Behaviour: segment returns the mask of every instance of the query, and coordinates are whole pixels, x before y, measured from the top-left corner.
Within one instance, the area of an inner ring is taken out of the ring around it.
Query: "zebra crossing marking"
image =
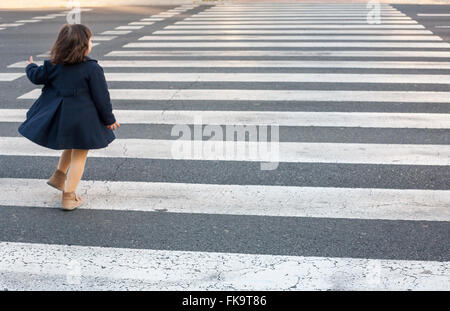
[[[413,128],[436,129],[450,129],[450,121],[447,114],[431,113],[409,113],[353,112],[327,112],[269,111],[229,111],[225,112],[221,111],[167,110],[113,110],[116,117],[121,120],[120,124],[194,124],[198,117],[206,124],[213,125],[268,125],[293,126],[338,127],[389,128]],[[27,109],[0,109],[0,122],[24,122]]]
[[[325,42],[327,41],[316,42],[238,42],[225,41],[219,42],[187,42],[179,41],[177,42],[134,42],[128,43],[123,46],[125,48],[164,48],[168,47],[179,48],[190,48],[194,47],[203,48],[203,47],[208,48],[212,47],[217,48],[227,48],[231,47],[238,48],[245,48],[268,47],[272,48],[277,47],[287,47],[291,48],[296,47],[351,47],[363,48],[366,47],[389,48],[450,48],[450,43],[442,41],[443,42],[375,42]]]
[[[356,68],[379,69],[428,69],[441,70],[450,69],[450,62],[445,62],[435,61],[431,62],[411,61],[298,61],[276,60],[272,61],[264,60],[172,60],[168,61],[162,60],[99,60],[99,64],[103,67],[108,68],[120,68],[135,67],[139,68],[144,67],[202,67],[227,68],[231,67],[254,68],[311,68]],[[8,66],[8,68],[26,68],[26,61],[20,61]],[[43,61],[36,61],[36,64],[43,65]]]
[[[274,141],[263,142],[245,141],[205,141],[142,139],[115,139],[114,143],[109,145],[107,149],[91,150],[91,157],[105,157],[153,159],[198,160],[262,162],[319,163],[385,164],[405,165],[446,166],[450,165],[450,146],[446,145],[392,144],[335,143],[278,142]],[[61,152],[39,146],[22,137],[0,137],[0,155],[19,156],[46,156],[59,157]]]
[[[33,23],[40,22],[40,20],[33,19],[31,20],[17,20],[16,23]]]
[[[105,31],[100,34],[103,35],[125,35],[131,33],[132,31],[119,30],[113,31],[115,30],[108,30],[110,31]]]
[[[206,25],[170,25],[165,28],[168,29],[233,29],[256,29],[260,28],[279,29],[312,29],[310,28],[325,29],[353,28],[364,29],[426,29],[422,24],[404,25],[372,24],[351,25],[341,24],[328,24],[324,25],[320,24],[316,25],[307,24],[297,25],[234,25],[225,25],[210,24]]]
[[[352,20],[367,21],[367,18],[355,16],[347,17],[336,16],[332,17],[280,17],[276,18],[250,17],[213,17],[206,16],[202,17],[191,17],[183,19],[183,21],[206,21],[210,22],[223,21],[284,21],[288,20],[293,21],[320,20],[318,21],[324,20],[333,22],[335,21]],[[395,17],[383,18],[383,21],[413,21],[410,17],[402,16],[397,17],[393,16]]]
[[[24,73],[0,73],[0,81],[13,81],[25,75]]]
[[[348,101],[369,102],[396,102],[405,103],[414,102],[437,103],[449,103],[450,99],[450,92],[404,91],[354,91],[350,92],[346,91],[324,90],[263,90],[229,89],[109,89],[111,99],[116,100],[220,100],[227,100],[238,101],[242,100],[261,101],[319,101],[342,102]],[[41,93],[41,89],[35,89],[17,98],[20,99],[37,99]]]
[[[80,209],[127,211],[142,211],[149,212],[163,210],[169,213],[201,213],[205,214],[299,217],[351,219],[430,221],[450,221],[450,190],[393,189],[373,188],[304,187],[265,185],[230,185],[187,183],[109,181],[81,180],[79,189],[86,201]],[[0,199],[0,206],[23,206],[47,208],[60,208],[60,192],[54,191],[51,195],[45,179],[0,178],[2,186],[2,195]],[[33,194],[28,196],[17,196],[17,192]],[[160,200],[162,195],[166,200]]]
[[[0,24],[0,27],[16,27],[24,25],[24,23],[2,23],[4,24]]]
[[[376,35],[424,35],[426,34],[435,36],[432,31],[426,29],[404,30],[393,30],[389,29],[383,30],[373,30],[345,29],[321,30],[322,29],[311,30],[297,29],[299,30],[285,29],[281,30],[267,29],[250,29],[246,30],[234,29],[224,29],[210,30],[200,29],[196,30],[176,29],[165,29],[156,31],[152,34],[203,34],[226,35],[238,35],[245,34],[243,35],[258,34],[276,34],[282,36],[288,34],[293,34],[297,35],[306,34],[326,34],[330,35],[334,34],[343,35],[341,34],[352,35],[365,35],[369,34]]]
[[[8,242],[0,242],[0,252],[5,255],[0,258],[0,266],[5,280],[11,280],[10,290],[33,289],[99,289],[120,290],[124,288],[128,290],[182,290],[188,288],[192,290],[229,290],[233,289],[252,290],[362,290],[378,289],[401,290],[449,290],[450,284],[447,272],[450,268],[450,262],[399,260],[293,256],[162,250],[118,248],[107,247]],[[68,279],[72,271],[79,271],[79,279],[74,275]],[[72,270],[68,269],[68,263],[72,263]],[[24,281],[33,278],[33,282]],[[220,274],[220,282],[216,279]],[[209,279],[204,276],[214,276]]]
[[[114,73],[105,73],[107,80],[112,81],[130,81],[153,82],[165,81],[168,82],[190,82],[194,81],[201,82],[272,82],[292,83],[311,82],[342,83],[393,83],[426,84],[450,84],[450,75],[402,74],[356,74],[350,73],[346,74],[314,73],[139,73],[128,72]]]
[[[302,57],[362,57],[366,58],[371,57],[401,57],[403,58],[407,57],[446,58],[450,58],[450,50],[448,51],[398,50],[353,50],[349,51],[341,50],[281,50],[277,49],[271,50],[216,50],[212,51],[204,50],[185,50],[174,49],[170,50],[123,50],[110,52],[104,56],[133,57],[164,56],[194,56],[201,57],[210,56],[231,57],[260,57],[264,56],[279,57],[297,56]]]
[[[261,20],[255,21],[237,20],[239,21],[229,20],[224,20],[226,21],[218,20],[214,21],[214,24],[207,21],[197,21],[199,20],[191,21],[183,21],[174,22],[174,25],[209,25],[213,24],[214,26],[221,25],[263,25],[267,24],[272,26],[288,24],[289,25],[298,25],[309,24],[307,25],[316,24],[329,24],[333,21],[325,20],[321,21],[311,20],[305,20],[283,21],[284,20],[271,21]],[[418,24],[418,22],[413,20],[383,20],[384,24],[397,25],[414,24]],[[367,24],[367,21],[361,20],[337,20],[334,24],[357,24],[359,25],[363,24]]]
[[[365,41],[443,41],[443,39],[437,36],[423,35],[407,36],[409,35],[399,36],[379,36],[355,35],[351,36],[345,35],[341,36],[321,35],[296,35],[298,36],[288,35],[279,36],[271,35],[235,35],[237,36],[229,35],[226,36],[222,35],[185,35],[181,36],[177,35],[154,35],[150,36],[144,36],[138,39],[144,41],[167,41],[172,40],[213,41],[235,41],[250,40],[271,41],[294,40],[303,41],[320,40],[343,41],[347,40],[354,41],[360,40]]]
[[[145,22],[138,21],[140,22],[132,22],[127,25],[150,25],[154,24],[154,22],[144,21]]]
[[[97,36],[92,36],[91,39],[93,41],[109,41],[114,39],[118,37],[116,36],[101,36],[95,35]]]
[[[129,26],[119,26],[114,29],[118,30],[134,30],[141,29],[145,26],[131,26],[127,25]]]

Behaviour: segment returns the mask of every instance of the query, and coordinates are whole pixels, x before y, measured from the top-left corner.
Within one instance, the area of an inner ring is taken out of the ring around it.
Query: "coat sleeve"
[[[38,66],[37,64],[33,63],[31,63],[27,65],[25,70],[28,78],[32,83],[37,85],[41,84],[45,84],[47,81],[48,72],[47,71],[47,63],[46,65],[47,60],[45,60],[43,65]]]
[[[105,125],[110,125],[115,123],[116,121],[114,114],[112,112],[112,105],[110,100],[110,96],[104,73],[103,68],[96,63],[94,67],[90,72],[89,79],[89,86],[91,95],[95,104],[100,117]]]

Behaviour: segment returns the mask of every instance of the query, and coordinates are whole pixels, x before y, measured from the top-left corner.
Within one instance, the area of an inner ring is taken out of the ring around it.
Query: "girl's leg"
[[[65,192],[74,192],[76,189],[79,182],[80,181],[84,171],[85,163],[87,156],[88,150],[82,149],[72,149],[71,158],[71,162],[70,169],[67,176],[67,180],[65,188]]]
[[[67,149],[63,151],[59,160],[58,166],[57,168],[65,174],[66,174],[71,162],[71,159],[72,149]]]
[[[71,162],[71,155],[72,151],[71,149],[67,149],[62,152],[57,168],[47,182],[49,185],[59,190],[64,191],[66,178],[66,174]]]

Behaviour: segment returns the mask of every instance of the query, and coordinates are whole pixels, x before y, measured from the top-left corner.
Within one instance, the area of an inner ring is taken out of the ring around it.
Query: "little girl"
[[[91,38],[92,34],[88,27],[80,24],[65,24],[61,29],[50,53],[50,60],[45,60],[42,66],[35,65],[32,57],[27,61],[26,74],[30,81],[35,84],[43,84],[42,93],[27,112],[26,119],[18,129],[20,134],[39,145],[56,150],[63,150],[57,168],[47,183],[52,186],[62,191],[62,209],[67,210],[72,210],[82,205],[83,200],[75,191],[83,173],[88,150],[104,148],[116,138],[113,132],[119,125],[113,113],[108,89],[103,70],[96,60],[92,59],[87,56],[92,47]]]

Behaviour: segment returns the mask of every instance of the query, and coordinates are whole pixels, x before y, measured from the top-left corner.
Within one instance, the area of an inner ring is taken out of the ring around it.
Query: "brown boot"
[[[62,198],[62,208],[65,210],[73,210],[83,204],[83,201],[81,197],[79,196],[74,192],[67,192],[63,191]]]
[[[47,182],[47,184],[61,191],[64,191],[64,189],[66,178],[66,174],[60,170],[58,169],[56,169],[53,174]]]

